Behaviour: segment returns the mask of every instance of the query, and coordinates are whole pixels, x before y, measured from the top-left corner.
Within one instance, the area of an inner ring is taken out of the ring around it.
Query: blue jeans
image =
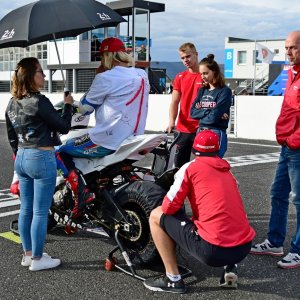
[[[272,206],[269,224],[268,238],[271,244],[277,247],[283,246],[286,234],[289,202],[295,204],[297,217],[296,232],[291,242],[291,247],[290,252],[300,254],[300,150],[292,150],[285,146],[283,146],[281,150],[280,156],[271,190],[271,204]]]
[[[42,257],[47,232],[48,212],[51,204],[56,182],[56,165],[55,152],[50,150],[30,149],[25,149],[19,148],[17,154],[15,165],[15,169],[19,177],[21,205],[18,223],[19,231],[24,251],[32,251],[33,257]]]
[[[214,132],[218,134],[219,138],[219,147],[220,147],[218,155],[221,158],[223,158],[227,150],[227,145],[228,143],[226,131],[225,131],[218,129],[210,129]]]

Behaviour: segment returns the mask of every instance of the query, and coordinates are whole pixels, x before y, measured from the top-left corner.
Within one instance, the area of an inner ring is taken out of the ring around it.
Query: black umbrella
[[[56,38],[72,37],[95,28],[106,27],[113,27],[126,20],[113,10],[105,5],[93,0],[41,0],[18,8],[12,11],[2,18],[0,22],[0,48],[13,47],[26,47],[33,44],[54,39],[60,66],[61,64],[56,42]]]

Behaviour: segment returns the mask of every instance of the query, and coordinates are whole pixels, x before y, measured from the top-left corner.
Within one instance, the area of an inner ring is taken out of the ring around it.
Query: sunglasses
[[[40,74],[45,75],[43,71],[44,70],[38,70],[35,72],[42,73]]]

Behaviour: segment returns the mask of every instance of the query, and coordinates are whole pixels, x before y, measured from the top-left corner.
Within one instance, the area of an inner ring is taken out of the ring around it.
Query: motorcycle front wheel
[[[159,255],[151,236],[149,221],[149,217],[152,210],[161,204],[166,192],[165,190],[153,182],[141,181],[135,181],[129,185],[126,189],[117,194],[115,198],[119,205],[123,208],[127,215],[127,220],[133,225],[133,229],[131,233],[120,232],[121,241],[129,254],[133,263],[147,265],[155,263],[159,261]]]

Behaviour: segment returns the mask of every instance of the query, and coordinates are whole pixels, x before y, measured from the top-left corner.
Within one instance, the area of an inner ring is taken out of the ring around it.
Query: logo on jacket
[[[295,85],[294,84],[293,88],[295,91],[299,90],[299,87]]]
[[[212,108],[216,107],[216,102],[212,101],[207,101],[203,102],[200,102],[201,106],[201,108]]]

